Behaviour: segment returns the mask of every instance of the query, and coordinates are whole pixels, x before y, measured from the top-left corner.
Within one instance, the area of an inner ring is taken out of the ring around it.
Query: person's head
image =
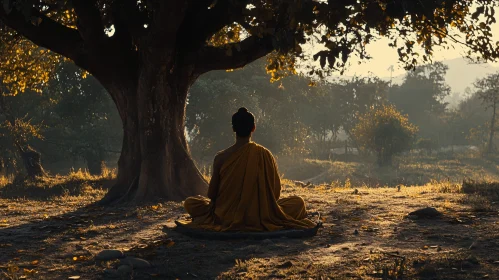
[[[233,131],[236,133],[237,137],[246,138],[246,137],[250,137],[252,132],[254,132],[256,127],[255,124],[255,118],[253,114],[249,112],[246,108],[242,107],[232,116],[232,123]]]

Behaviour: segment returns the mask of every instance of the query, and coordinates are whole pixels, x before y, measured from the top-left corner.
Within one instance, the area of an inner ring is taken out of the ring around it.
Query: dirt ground
[[[376,279],[478,279],[499,279],[499,215],[497,203],[482,196],[462,193],[458,185],[440,184],[418,187],[384,188],[365,188],[320,186],[298,187],[288,181],[282,195],[299,195],[305,198],[309,211],[320,211],[323,215],[324,226],[316,237],[305,239],[278,239],[258,241],[245,240],[233,241],[209,241],[190,238],[175,232],[173,220],[185,215],[180,203],[155,204],[141,207],[102,208],[92,204],[104,194],[97,184],[86,186],[84,195],[73,195],[69,192],[44,200],[34,197],[0,199],[0,279],[79,279],[121,279]],[[152,268],[134,269],[131,274],[117,274],[118,261],[97,262],[95,255],[105,249],[120,249],[128,256],[143,258],[152,264]],[[426,206],[434,207],[443,214],[440,218],[420,219],[406,215],[410,212]]]

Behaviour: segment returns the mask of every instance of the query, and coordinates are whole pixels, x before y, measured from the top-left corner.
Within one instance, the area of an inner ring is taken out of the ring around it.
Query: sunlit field
[[[304,160],[300,164],[301,168],[308,166],[310,174],[323,174],[312,183],[291,181],[284,173],[282,196],[299,195],[305,198],[309,212],[320,212],[324,226],[316,237],[302,240],[280,239],[257,241],[245,240],[225,242],[193,239],[177,233],[173,221],[185,215],[181,202],[155,203],[139,207],[123,205],[109,209],[95,204],[105,193],[114,175],[111,170],[100,176],[92,176],[82,170],[32,183],[6,182],[0,190],[0,249],[1,279],[67,279],[72,276],[79,276],[83,279],[110,279],[127,275],[135,279],[253,279],[268,278],[299,279],[383,279],[405,278],[410,279],[490,279],[499,272],[499,237],[497,231],[498,222],[499,185],[485,182],[497,178],[485,167],[487,161],[471,161],[464,165],[459,156],[454,159],[444,159],[428,165],[427,169],[414,168],[419,165],[408,160],[400,164],[398,169],[377,176],[376,183],[361,182],[356,172],[369,170],[368,166],[357,163],[346,163]],[[96,261],[97,254],[106,249],[120,249],[126,256],[144,259],[150,265],[135,267],[123,273],[119,260]],[[443,215],[437,218],[419,218],[408,214],[423,207],[433,207]],[[389,174],[402,174],[413,179],[425,175],[420,184],[389,181],[381,182]],[[479,171],[483,172],[485,181],[476,182],[459,180]],[[451,179],[438,180],[434,178],[452,175]],[[422,174],[411,174],[411,170],[422,170]]]

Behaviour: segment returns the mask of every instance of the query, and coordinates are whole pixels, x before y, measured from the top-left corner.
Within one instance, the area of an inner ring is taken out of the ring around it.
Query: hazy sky
[[[390,72],[388,69],[392,64],[394,67],[394,71],[393,75],[396,76],[404,73],[403,64],[398,61],[398,57],[397,50],[388,46],[389,40],[385,39],[380,39],[367,47],[369,54],[374,58],[359,65],[358,64],[358,59],[352,57],[350,66],[345,73],[345,75],[350,76],[358,75],[359,76],[365,76],[371,73],[376,76],[383,77],[390,77]],[[447,60],[462,57],[465,52],[465,48],[460,45],[452,45],[456,48],[452,49],[435,48],[433,61]],[[492,29],[496,41],[499,41],[499,28],[498,24],[493,24]]]

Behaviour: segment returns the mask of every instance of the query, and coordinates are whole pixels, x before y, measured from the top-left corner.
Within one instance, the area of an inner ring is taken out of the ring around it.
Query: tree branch
[[[78,31],[62,25],[44,15],[37,10],[33,10],[33,16],[40,18],[41,20],[40,24],[36,25],[26,20],[25,16],[19,11],[14,9],[9,13],[7,14],[4,9],[0,9],[0,20],[6,25],[19,33],[35,44],[71,59],[84,68],[88,67],[86,60],[86,55],[83,49],[83,41]]]
[[[104,27],[99,9],[98,9],[96,0],[73,0],[72,3],[77,16],[77,26],[85,43],[93,48],[98,47],[101,42],[106,38],[104,31]]]
[[[234,69],[243,67],[247,64],[260,58],[268,54],[274,50],[271,36],[264,36],[262,39],[257,36],[251,36],[238,43],[228,44],[221,47],[212,47],[208,46],[203,48],[199,51],[195,65],[196,65],[196,73],[199,74],[214,70],[219,70]]]
[[[190,48],[195,49],[205,45],[206,41],[212,37],[216,32],[220,31],[223,27],[235,22],[241,21],[243,16],[243,10],[249,0],[239,1],[220,0],[215,2],[215,5],[209,9],[207,7],[215,1],[200,1],[190,8],[181,30],[179,33],[182,37],[182,45],[186,48]]]

